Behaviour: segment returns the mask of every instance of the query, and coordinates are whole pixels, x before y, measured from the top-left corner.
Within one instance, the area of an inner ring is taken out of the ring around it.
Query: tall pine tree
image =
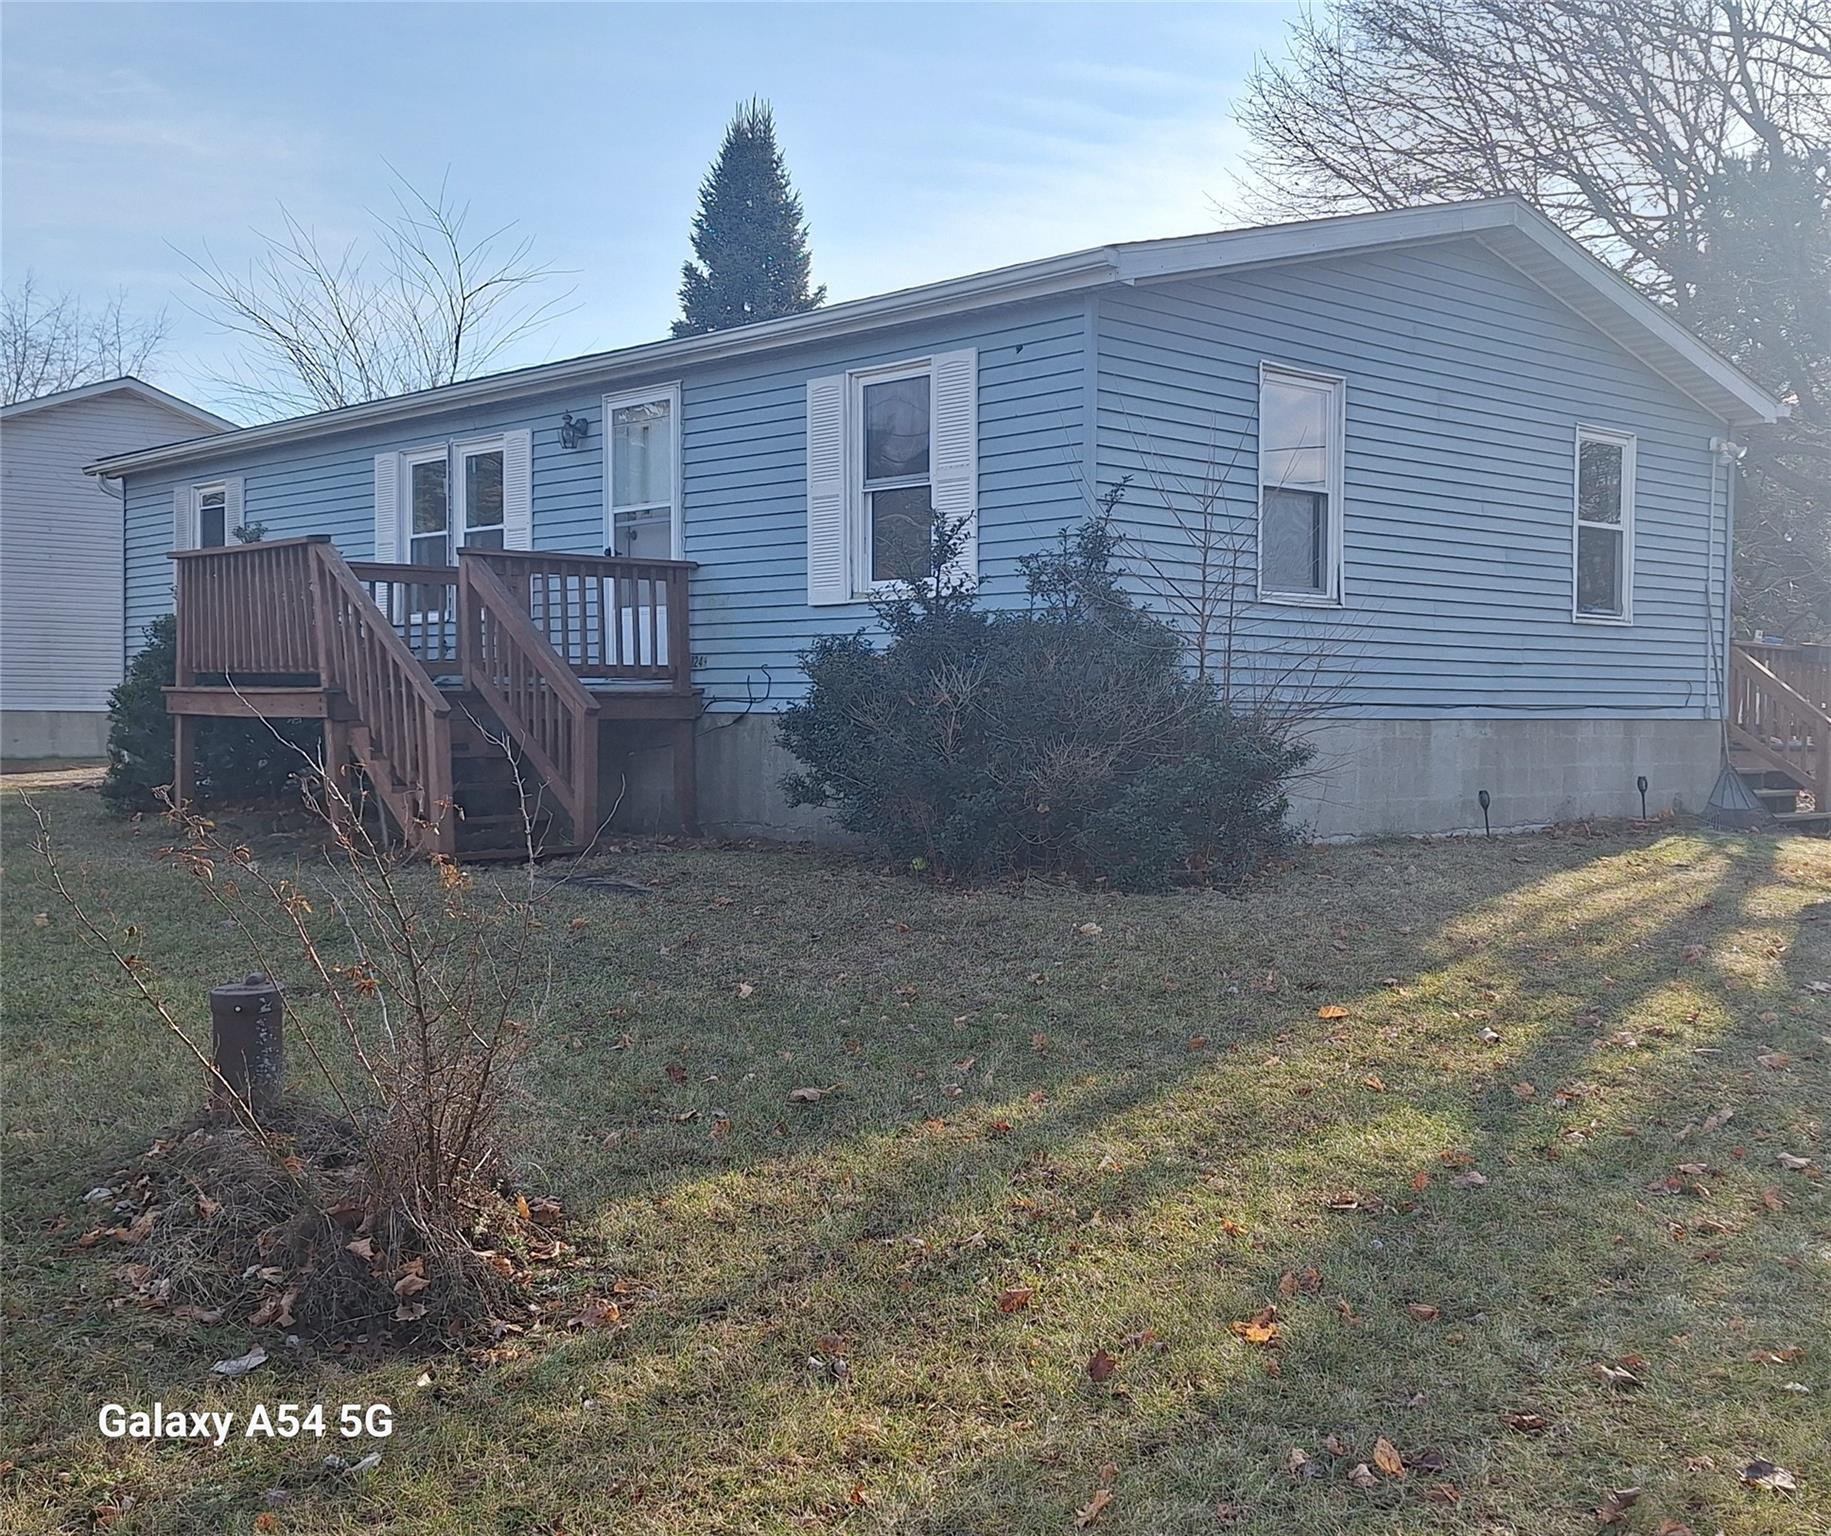
[[[680,294],[683,315],[672,325],[673,336],[697,335],[814,309],[824,300],[825,288],[809,289],[810,258],[805,217],[776,140],[771,106],[755,98],[738,107],[714,164],[700,185],[700,207],[693,220],[691,242],[695,258],[683,264]]]

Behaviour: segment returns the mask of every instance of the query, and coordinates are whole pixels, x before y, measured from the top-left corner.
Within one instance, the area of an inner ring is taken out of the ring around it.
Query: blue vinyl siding
[[[980,573],[989,603],[1021,601],[1019,559],[1086,514],[1094,491],[1133,476],[1121,513],[1134,566],[1186,562],[1187,548],[1162,499],[1218,473],[1221,506],[1246,583],[1254,570],[1257,380],[1262,359],[1346,378],[1345,605],[1340,611],[1248,605],[1242,644],[1300,652],[1321,642],[1332,657],[1324,685],[1347,710],[1398,718],[1520,715],[1696,717],[1713,713],[1723,589],[1725,487],[1708,445],[1723,429],[1715,419],[1476,242],[1461,240],[1325,261],[1285,263],[1216,277],[1121,286],[614,382],[614,390],[680,382],[685,554],[694,561],[692,648],[713,709],[773,708],[800,693],[797,655],[813,637],[867,624],[868,607],[806,605],[806,383],[810,377],[968,346],[978,349]],[[352,559],[373,554],[373,455],[514,428],[532,429],[534,543],[539,548],[599,553],[604,545],[602,390],[572,389],[239,455],[228,448],[182,473],[131,475],[126,485],[128,643],[170,602],[173,487],[235,473],[244,477],[244,514],[273,538],[328,533]],[[1638,441],[1634,624],[1620,627],[1573,623],[1570,613],[1574,434],[1577,423],[1633,431]],[[567,410],[593,424],[584,449],[562,450],[557,426]]]
[[[1102,488],[1132,475],[1121,516],[1127,531],[1170,570],[1186,542],[1167,505],[1192,506],[1202,484],[1214,484],[1249,599],[1256,567],[1257,380],[1261,360],[1340,375],[1346,379],[1344,603],[1338,611],[1249,603],[1240,620],[1245,645],[1332,652],[1322,688],[1348,711],[1404,718],[1449,715],[1709,715],[1715,704],[1723,603],[1724,487],[1708,443],[1724,429],[1714,418],[1474,241],[1463,241],[1102,292],[1097,299],[1098,478]],[[1633,625],[1578,624],[1570,617],[1574,435],[1578,423],[1632,431],[1638,437]]]
[[[854,630],[872,617],[866,604],[811,609],[806,602],[806,381],[813,376],[968,346],[978,349],[980,571],[988,601],[1010,603],[1021,593],[1017,557],[1082,515],[1084,303],[1065,299],[741,360],[612,386],[616,391],[677,380],[682,384],[684,553],[700,565],[691,585],[696,679],[716,709],[741,709],[754,700],[776,706],[800,693],[797,655],[816,634]],[[373,554],[373,457],[378,453],[516,428],[533,430],[533,537],[536,548],[601,553],[605,544],[601,391],[575,391],[295,445],[261,455],[225,455],[175,475],[130,477],[127,490],[128,626],[132,646],[149,618],[170,608],[173,488],[231,473],[244,477],[244,517],[265,524],[268,539],[329,533],[349,558]],[[581,451],[560,448],[557,425],[567,409],[592,421],[591,437]]]

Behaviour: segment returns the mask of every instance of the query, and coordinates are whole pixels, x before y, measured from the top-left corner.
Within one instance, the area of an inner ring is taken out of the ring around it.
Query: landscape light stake
[[[1648,819],[1647,804],[1647,793],[1649,786],[1649,781],[1646,775],[1639,775],[1636,780],[1636,785],[1639,793],[1641,804],[1641,819],[1644,823]]]
[[[1491,839],[1492,833],[1489,813],[1491,802],[1490,792],[1484,788],[1478,791],[1478,801],[1483,814],[1484,824],[1484,834]]]

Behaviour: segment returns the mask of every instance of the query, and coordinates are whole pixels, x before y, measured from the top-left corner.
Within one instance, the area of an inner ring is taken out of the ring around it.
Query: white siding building
[[[106,746],[108,694],[121,680],[123,663],[123,515],[118,483],[86,476],[83,467],[105,456],[214,434],[234,424],[135,379],[121,377],[0,408],[0,757],[98,757]]]

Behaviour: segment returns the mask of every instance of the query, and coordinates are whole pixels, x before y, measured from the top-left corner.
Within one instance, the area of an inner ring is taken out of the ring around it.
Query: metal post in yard
[[[214,1067],[210,1099],[212,1111],[228,1110],[234,1095],[245,1101],[257,1122],[265,1125],[278,1110],[283,1086],[282,990],[263,973],[250,973],[243,981],[215,987],[210,992]]]

